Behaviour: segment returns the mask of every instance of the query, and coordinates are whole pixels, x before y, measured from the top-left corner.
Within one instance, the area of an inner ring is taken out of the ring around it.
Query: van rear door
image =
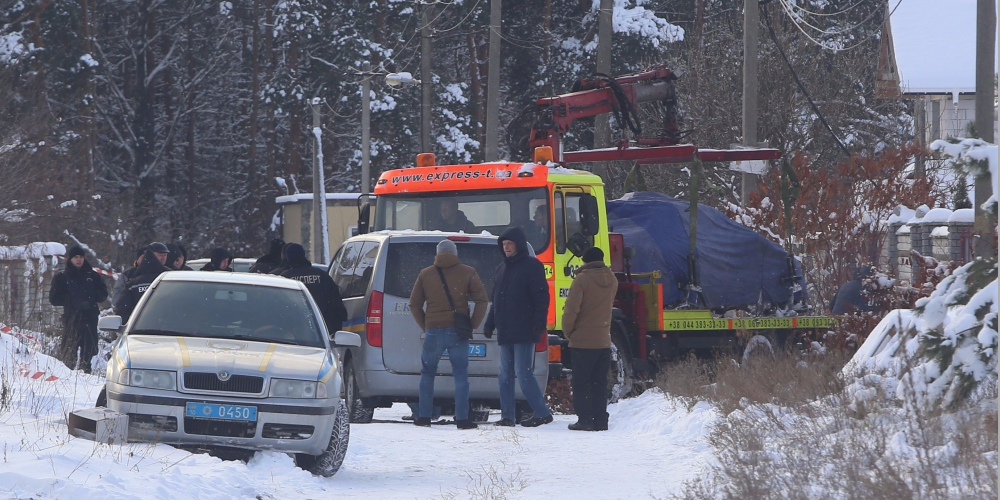
[[[383,359],[386,369],[392,372],[414,374],[420,373],[423,334],[410,313],[408,305],[410,294],[420,270],[433,264],[437,243],[441,240],[421,241],[390,238],[387,251],[383,294]],[[480,241],[456,242],[460,261],[476,269],[491,299],[494,273],[503,258],[494,241],[485,239]],[[499,350],[495,339],[484,339],[481,325],[475,330],[473,339],[470,343],[469,374],[475,376],[497,376],[499,368]],[[445,356],[439,365],[438,372],[450,374],[452,369]]]

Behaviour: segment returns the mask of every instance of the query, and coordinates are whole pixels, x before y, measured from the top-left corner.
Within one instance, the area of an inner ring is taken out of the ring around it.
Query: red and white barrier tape
[[[29,360],[35,357],[39,349],[40,344],[34,336],[23,333],[19,331],[14,331],[12,327],[0,322],[0,332],[12,335],[30,341],[33,345],[31,354],[28,357]],[[50,381],[54,381],[60,378],[54,375],[48,375],[46,378],[46,373],[41,371],[32,371],[27,368],[29,361],[21,362],[21,366],[18,371],[25,377],[37,380]]]
[[[18,371],[25,377],[37,380],[50,381],[54,381],[59,379],[59,377],[54,375],[50,375],[47,377],[45,377],[46,373],[39,371],[33,371],[22,368]]]

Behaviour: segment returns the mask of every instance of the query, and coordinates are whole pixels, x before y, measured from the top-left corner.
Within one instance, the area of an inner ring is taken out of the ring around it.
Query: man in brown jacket
[[[475,269],[460,262],[456,244],[446,238],[438,244],[434,265],[421,270],[412,290],[409,302],[410,312],[422,330],[426,332],[421,355],[421,377],[419,387],[419,413],[413,423],[419,426],[430,426],[434,393],[434,381],[439,361],[446,349],[449,354],[455,390],[455,420],[459,429],[472,429],[478,426],[469,420],[469,396],[468,363],[469,338],[459,337],[455,328],[455,312],[470,315],[468,303],[470,297],[476,306],[470,317],[473,329],[477,329],[487,313],[488,298],[484,286]],[[454,304],[453,309],[445,290],[447,286]]]
[[[578,416],[578,422],[569,425],[570,430],[599,431],[608,429],[607,396],[607,378],[611,356],[611,337],[610,333],[613,305],[618,286],[617,277],[604,263],[604,253],[600,248],[592,247],[584,253],[582,259],[585,264],[579,268],[572,284],[566,301],[562,319],[563,331],[571,349],[573,406]]]

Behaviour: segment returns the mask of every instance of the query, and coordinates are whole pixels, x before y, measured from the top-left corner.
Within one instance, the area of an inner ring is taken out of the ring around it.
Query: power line
[[[803,29],[797,19],[801,19],[801,17],[789,12],[786,7],[784,2],[788,0],[779,0],[785,13],[791,17],[792,22],[801,33],[812,42],[822,48],[836,52],[848,51],[864,44],[879,34],[878,30],[863,38],[854,44],[842,47],[835,47],[815,38]],[[894,8],[883,18],[882,22],[890,18],[903,1],[899,0]],[[827,33],[821,29],[805,23],[809,27],[823,33]],[[877,10],[862,23],[862,24],[873,16]],[[764,0],[761,4],[765,6],[768,0]],[[855,29],[862,25],[858,24],[851,29]]]
[[[852,10],[858,6],[865,3],[869,3],[869,0],[860,0],[852,5],[840,11],[832,13],[821,13],[810,11],[804,8],[794,4],[794,7],[803,12],[811,15],[818,16],[836,16],[848,12]]]
[[[799,89],[806,97],[812,109],[816,113],[820,120],[833,137],[840,148],[849,157],[853,156],[850,151],[837,135],[819,109],[802,83],[781,46],[776,36],[771,23],[766,2],[762,6],[764,14],[765,23],[771,38],[791,73]]]

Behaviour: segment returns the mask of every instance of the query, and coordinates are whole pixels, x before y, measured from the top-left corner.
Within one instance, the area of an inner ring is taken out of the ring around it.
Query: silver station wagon
[[[108,365],[105,398],[109,408],[128,416],[129,441],[155,442],[208,450],[272,450],[291,453],[300,467],[318,475],[331,476],[341,467],[350,438],[347,406],[341,398],[342,385],[337,348],[360,345],[360,336],[347,332],[327,332],[319,310],[302,282],[264,275],[176,271],[164,273],[153,282],[140,301],[128,325],[122,326],[120,316],[101,317],[99,329],[122,333],[113,347],[113,355]]]

